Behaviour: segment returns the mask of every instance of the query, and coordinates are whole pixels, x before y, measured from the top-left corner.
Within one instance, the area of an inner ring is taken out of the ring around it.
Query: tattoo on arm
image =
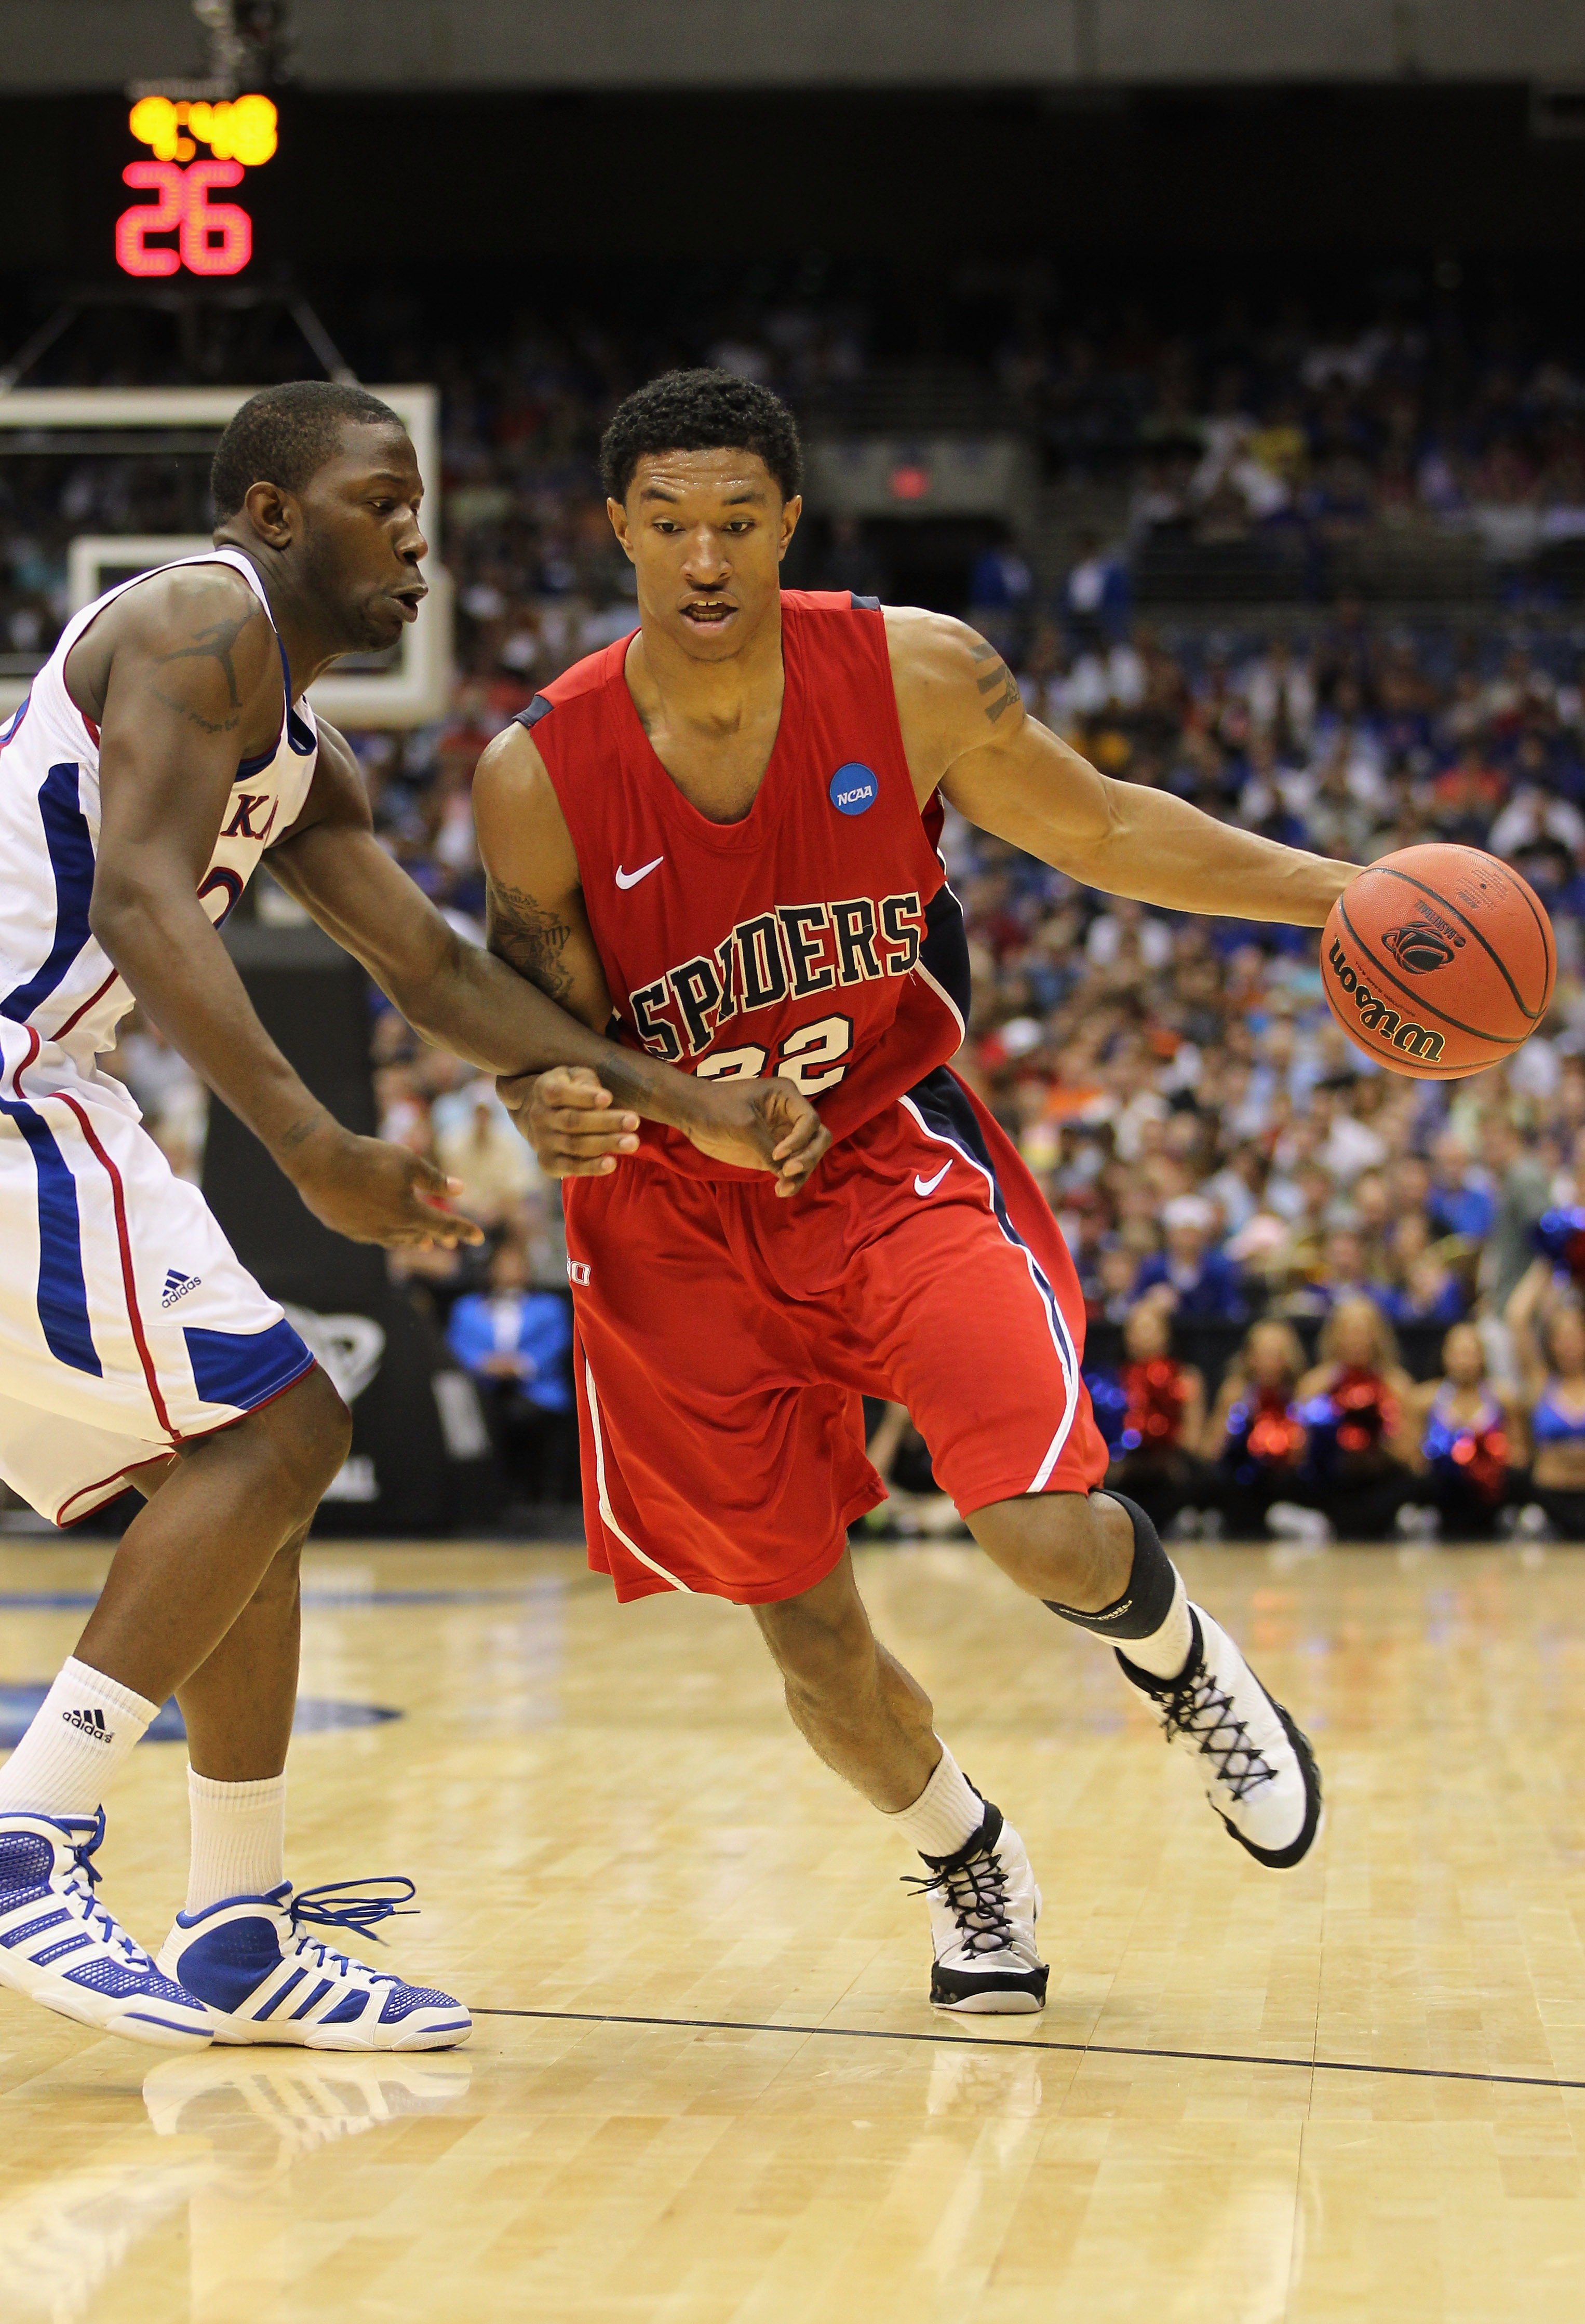
[[[325,1118],[324,1108],[317,1108],[313,1113],[291,1127],[283,1134],[280,1142],[283,1148],[290,1150],[298,1147],[315,1130]]]
[[[241,705],[233,651],[241,634],[262,614],[256,605],[245,613],[194,632],[192,642],[155,657],[156,666],[162,667],[181,659],[212,659],[219,665],[227,682],[230,708],[239,715]],[[227,732],[238,723],[237,715],[216,721],[204,718],[199,712],[154,688],[157,697],[209,733]]]
[[[223,719],[212,720],[206,718],[191,706],[180,701],[155,686],[152,689],[156,699],[208,733],[229,733],[240,724],[241,715],[240,710]]]
[[[571,992],[573,978],[562,957],[572,935],[571,925],[522,890],[491,881],[488,890],[488,948],[559,1003],[564,1002]]]
[[[971,650],[971,660],[990,665],[987,673],[977,678],[977,690],[984,699],[982,705],[988,721],[995,725],[1005,713],[1021,700],[1016,684],[996,650],[987,642],[979,641]]]

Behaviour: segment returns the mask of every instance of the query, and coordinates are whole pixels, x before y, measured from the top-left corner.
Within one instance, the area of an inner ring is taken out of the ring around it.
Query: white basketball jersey
[[[66,656],[99,613],[144,576],[104,595],[70,622],[21,707],[0,736],[0,1054],[10,1063],[16,1041],[5,1038],[10,1026],[29,1028],[42,1047],[55,1044],[59,1061],[92,1074],[96,1056],[114,1047],[117,1023],[133,997],[89,929],[88,914],[100,829],[99,729],[74,706],[64,682]],[[267,843],[289,830],[305,803],[317,761],[318,733],[308,703],[293,707],[283,649],[285,707],[280,736],[269,752],[239,762],[214,852],[197,892],[203,908],[218,927],[237,901]],[[223,548],[180,564],[225,563],[245,577],[269,615],[265,593],[255,569],[240,551]]]

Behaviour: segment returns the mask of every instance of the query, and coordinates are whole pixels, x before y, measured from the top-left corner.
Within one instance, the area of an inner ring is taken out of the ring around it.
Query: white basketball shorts
[[[80,1519],[123,1490],[126,1471],[237,1419],[279,1395],[311,1369],[314,1359],[296,1332],[241,1265],[196,1187],[175,1177],[125,1090],[107,1075],[80,1074],[47,1044],[41,1058],[26,1028],[5,1028],[11,1057],[0,1084],[0,1477],[42,1515],[63,1526]],[[16,1064],[17,1032],[33,1056]]]

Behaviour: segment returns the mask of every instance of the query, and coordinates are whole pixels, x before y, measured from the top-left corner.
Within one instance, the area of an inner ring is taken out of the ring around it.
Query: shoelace
[[[64,1883],[64,1891],[80,1903],[80,1915],[86,1926],[112,1951],[121,1954],[129,1966],[141,1969],[153,1967],[150,1958],[94,1899],[93,1889],[103,1877],[92,1859],[105,1838],[106,1818],[102,1804],[94,1817],[58,1817],[50,1819],[70,1837],[79,1832],[88,1836],[71,1843],[74,1869]]]
[[[997,1851],[993,1848],[956,1868],[944,1868],[928,1876],[903,1876],[903,1883],[926,1895],[940,1895],[948,1901],[964,1948],[976,1954],[1012,1949],[1014,1940],[1006,1898],[1006,1877]]]
[[[1166,1702],[1164,1729],[1169,1741],[1180,1733],[1188,1737],[1214,1766],[1217,1782],[1240,1803],[1263,1782],[1275,1780],[1275,1769],[1248,1740],[1247,1722],[1232,1717],[1232,1697],[1217,1686],[1201,1660],[1192,1679],[1182,1683]]]
[[[296,1893],[287,1909],[292,1931],[304,1950],[312,1951],[320,1969],[333,1968],[343,1978],[355,1972],[382,1981],[399,1982],[392,1972],[376,1972],[331,1947],[308,1939],[301,1934],[305,1926],[350,1929],[380,1942],[379,1925],[390,1917],[417,1910],[408,1903],[416,1894],[415,1884],[405,1876],[375,1876],[361,1879],[326,1883]],[[380,1887],[397,1890],[396,1895],[369,1893]],[[322,1901],[338,1896],[339,1903]]]

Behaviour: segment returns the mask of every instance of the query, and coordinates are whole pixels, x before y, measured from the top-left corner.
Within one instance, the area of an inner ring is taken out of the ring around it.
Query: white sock
[[[0,1770],[0,1811],[21,1811],[56,1816],[93,1815],[117,1772],[157,1714],[158,1706],[76,1658],[69,1658],[8,1762]]]
[[[229,1784],[203,1777],[190,1766],[188,1774],[191,1839],[191,1850],[185,1912],[190,1914],[234,1897],[263,1895],[283,1883],[286,1776]]]
[[[953,1855],[978,1831],[984,1819],[984,1803],[962,1775],[950,1751],[943,1747],[941,1758],[922,1793],[911,1806],[886,1817],[913,1848],[921,1854],[939,1858]]]
[[[1192,1644],[1192,1631],[1186,1591],[1182,1578],[1174,1567],[1175,1588],[1168,1615],[1156,1631],[1143,1638],[1119,1640],[1118,1645],[1128,1660],[1154,1677],[1175,1680],[1186,1665]]]

